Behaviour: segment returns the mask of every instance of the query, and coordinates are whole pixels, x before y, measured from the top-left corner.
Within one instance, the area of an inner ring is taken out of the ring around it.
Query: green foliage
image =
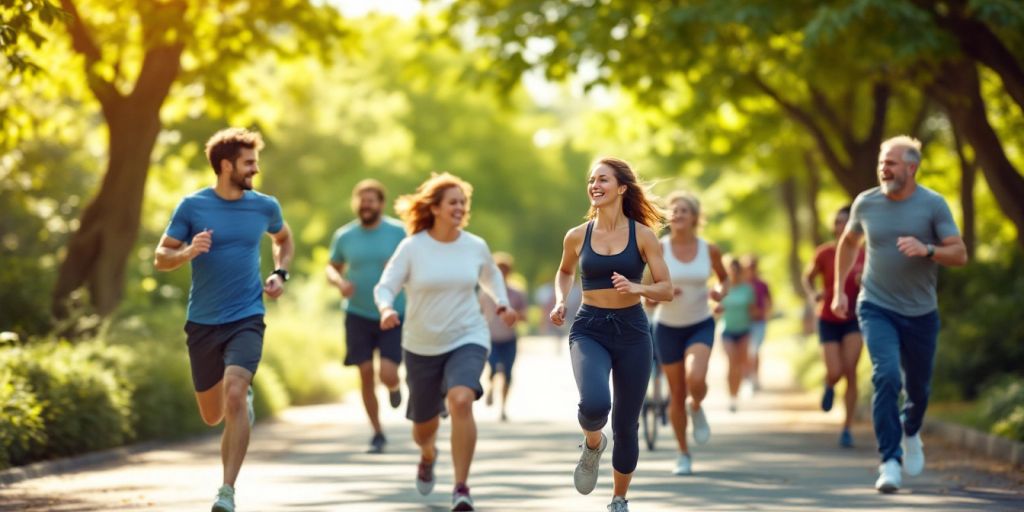
[[[983,392],[979,401],[981,411],[991,423],[991,431],[996,434],[1019,441],[1024,441],[1024,378],[1019,374],[1015,376],[1006,375],[997,379],[993,379]]]
[[[205,431],[207,427],[198,414],[191,377],[190,368],[184,343],[169,343],[162,341],[145,340],[122,349],[133,351],[134,359],[130,374],[135,386],[131,399],[134,427],[137,439],[142,440],[179,438]]]
[[[10,368],[0,367],[0,469],[27,462],[31,448],[45,443],[45,434],[42,413],[43,409],[24,378],[14,374]]]
[[[6,0],[0,7],[0,53],[6,60],[11,71],[15,73],[23,73],[29,71],[36,71],[41,68],[20,48],[30,43],[38,48],[47,39],[39,29],[39,24],[48,25],[56,21],[63,20],[67,14],[48,0]]]

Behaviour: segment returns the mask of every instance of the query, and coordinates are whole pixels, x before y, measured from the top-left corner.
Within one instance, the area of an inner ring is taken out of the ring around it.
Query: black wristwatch
[[[926,258],[931,259],[935,254],[935,246],[932,244],[926,244],[927,254],[926,253]]]
[[[278,268],[273,271],[272,274],[275,274],[280,276],[284,282],[287,282],[289,278],[289,274],[287,270],[282,268]]]

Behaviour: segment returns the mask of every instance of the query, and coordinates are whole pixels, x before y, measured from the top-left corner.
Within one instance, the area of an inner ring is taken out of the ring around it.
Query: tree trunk
[[[977,69],[973,63],[968,61],[945,62],[933,85],[934,95],[946,109],[952,122],[968,144],[974,149],[976,161],[980,166],[999,207],[1016,228],[1018,245],[1024,250],[1024,241],[1021,237],[1024,232],[1024,179],[1009,160],[998,137],[988,120],[980,90]]]
[[[798,212],[796,180],[792,177],[787,177],[780,183],[780,191],[789,227],[790,246],[788,262],[790,282],[796,296],[804,296],[801,280],[801,264],[799,256],[799,249],[801,239]]]
[[[958,129],[953,124],[953,131],[957,155],[961,165],[962,173],[960,193],[963,230],[963,238],[969,258],[973,259],[975,255],[976,241],[976,222],[974,193],[977,171],[976,160],[968,159],[965,153],[963,141]]]
[[[809,229],[808,229],[810,237],[815,247],[820,246],[823,242],[821,217],[817,201],[820,188],[820,178],[814,156],[811,151],[804,151],[805,166],[807,174],[806,200],[810,216]]]

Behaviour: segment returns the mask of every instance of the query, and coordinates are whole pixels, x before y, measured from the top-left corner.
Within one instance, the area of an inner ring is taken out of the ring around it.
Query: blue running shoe
[[[827,412],[831,410],[833,406],[834,398],[834,388],[830,387],[826,387],[822,397],[821,403],[821,407],[823,411]]]
[[[854,448],[854,443],[852,435],[849,429],[843,429],[840,436],[839,441],[839,446],[843,448]]]

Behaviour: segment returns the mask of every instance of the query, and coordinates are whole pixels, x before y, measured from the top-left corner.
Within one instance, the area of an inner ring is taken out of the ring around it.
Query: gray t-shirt
[[[913,194],[905,200],[897,201],[887,198],[877,186],[861,193],[853,203],[848,229],[857,233],[865,233],[867,241],[867,261],[862,278],[862,292],[859,299],[907,316],[921,316],[937,309],[936,289],[938,264],[926,257],[907,257],[898,250],[897,242],[899,237],[912,236],[926,244],[939,244],[943,238],[960,235],[945,199],[932,190],[918,184]]]

